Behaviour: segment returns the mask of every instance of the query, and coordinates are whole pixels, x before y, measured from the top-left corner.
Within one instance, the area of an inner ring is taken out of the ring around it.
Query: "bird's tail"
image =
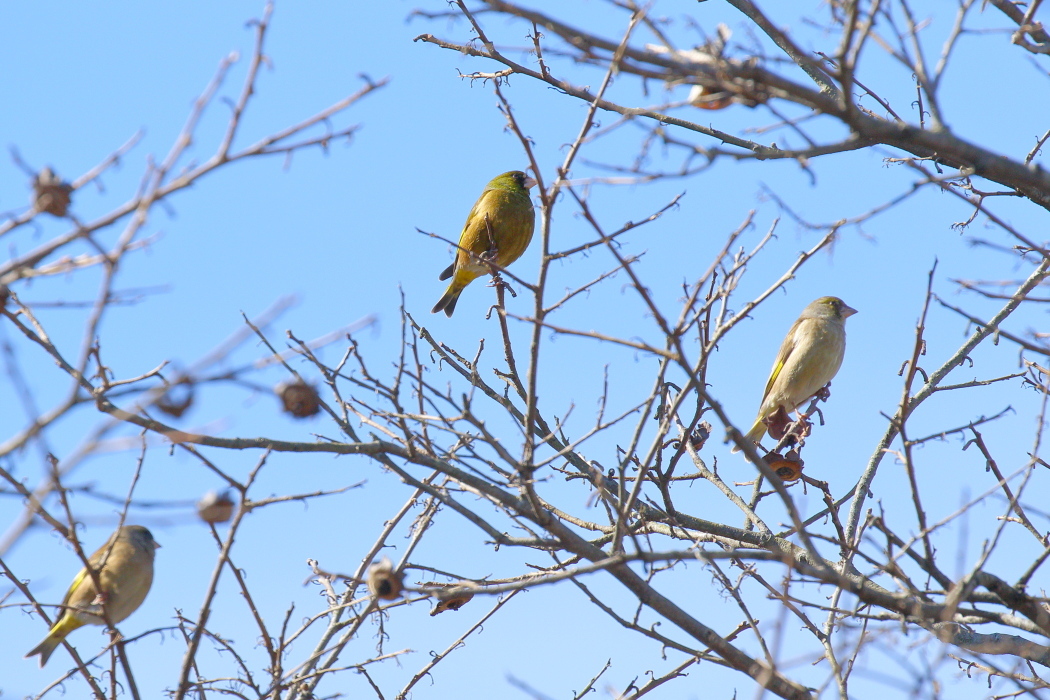
[[[444,294],[433,308],[431,313],[436,313],[443,310],[447,317],[452,316],[459,298],[466,285],[457,285],[455,280],[447,289]]]
[[[760,416],[745,436],[744,439],[757,443],[760,443],[765,434],[767,429],[766,425]],[[733,454],[741,451],[738,446],[734,446],[731,451]]]
[[[45,639],[32,650],[25,655],[25,659],[36,655],[40,655],[40,666],[42,669],[61,641],[58,637],[54,637],[49,634]]]
[[[48,634],[39,644],[26,654],[24,658],[29,658],[35,655],[40,655],[40,667],[43,668],[54,651],[69,633],[85,624],[67,611],[51,629]]]

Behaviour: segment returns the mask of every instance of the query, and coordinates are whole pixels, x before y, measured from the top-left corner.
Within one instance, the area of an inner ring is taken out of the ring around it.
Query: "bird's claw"
[[[493,287],[501,287],[511,294],[511,296],[516,298],[517,294],[513,288],[506,282],[503,279],[497,271],[492,274],[492,279],[488,286]]]

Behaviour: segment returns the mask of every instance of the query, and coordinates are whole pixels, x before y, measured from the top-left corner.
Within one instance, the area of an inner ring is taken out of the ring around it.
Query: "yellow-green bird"
[[[62,602],[58,618],[43,641],[26,654],[26,658],[40,655],[40,667],[44,666],[54,651],[69,633],[87,624],[98,625],[107,624],[102,609],[114,625],[123,621],[141,605],[150,589],[153,577],[155,551],[159,546],[148,529],[139,525],[123,526],[109,537],[106,543],[89,558],[90,567],[97,571],[102,593],[98,593],[93,579],[86,568],[82,568],[73,581]]]
[[[537,183],[521,171],[509,171],[491,180],[469,213],[459,240],[455,261],[438,276],[440,280],[452,279],[445,293],[433,308],[432,313],[443,311],[451,318],[462,290],[471,282],[491,269],[484,261],[490,261],[501,267],[506,267],[518,259],[528,247],[534,231],[535,213],[528,189]]]
[[[836,297],[827,296],[817,299],[808,305],[790,329],[781,346],[768,380],[756,421],[745,438],[759,443],[767,430],[766,421],[782,408],[789,414],[798,406],[813,396],[835,376],[843,360],[846,342],[845,319],[858,312]],[[738,452],[740,448],[734,447],[732,452]]]

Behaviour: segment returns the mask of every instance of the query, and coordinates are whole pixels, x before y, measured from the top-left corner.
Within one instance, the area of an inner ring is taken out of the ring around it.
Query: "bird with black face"
[[[40,655],[40,667],[44,666],[54,651],[69,633],[87,624],[96,625],[117,624],[137,610],[144,600],[151,586],[153,578],[155,550],[160,547],[147,528],[136,525],[120,527],[87,561],[95,572],[102,592],[96,586],[95,579],[85,567],[77,574],[62,601],[57,619],[42,642],[26,654],[26,658]]]
[[[782,409],[788,414],[818,392],[831,381],[841,366],[846,345],[845,320],[857,312],[837,297],[827,296],[818,299],[809,304],[792,326],[782,343],[768,380],[756,421],[745,437],[751,441],[758,443],[767,432],[767,422]],[[735,446],[733,452],[740,451]]]
[[[432,313],[443,311],[448,317],[452,316],[461,293],[473,280],[491,270],[490,262],[503,269],[515,261],[525,252],[533,236],[535,221],[535,211],[528,190],[537,183],[521,171],[508,171],[491,180],[471,210],[461,233],[454,262],[440,274],[439,280],[452,280],[444,294],[434,307]]]

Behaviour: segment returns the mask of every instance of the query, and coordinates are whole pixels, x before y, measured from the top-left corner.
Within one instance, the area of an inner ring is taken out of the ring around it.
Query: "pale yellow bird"
[[[433,308],[432,313],[443,311],[448,317],[452,316],[461,293],[474,279],[490,272],[492,268],[484,262],[490,260],[500,267],[506,267],[518,259],[527,249],[534,233],[535,211],[528,191],[537,182],[522,171],[509,171],[491,180],[469,213],[459,240],[455,261],[439,275],[440,280],[452,279],[444,294]]]
[[[845,319],[858,312],[836,297],[827,296],[817,299],[807,306],[788,332],[781,346],[768,380],[756,421],[745,438],[759,443],[767,430],[766,422],[782,408],[789,414],[798,406],[812,397],[831,381],[841,366],[846,346]],[[738,452],[740,448],[734,447],[732,452]]]
[[[62,602],[58,618],[42,642],[26,654],[26,658],[39,654],[41,668],[45,665],[54,651],[69,633],[87,624],[98,625],[107,624],[103,610],[111,623],[116,624],[127,618],[142,604],[151,586],[153,575],[155,551],[158,546],[148,528],[136,525],[122,527],[110,536],[106,543],[88,559],[91,568],[97,571],[102,590],[100,595],[87,568],[82,568],[71,584]]]

